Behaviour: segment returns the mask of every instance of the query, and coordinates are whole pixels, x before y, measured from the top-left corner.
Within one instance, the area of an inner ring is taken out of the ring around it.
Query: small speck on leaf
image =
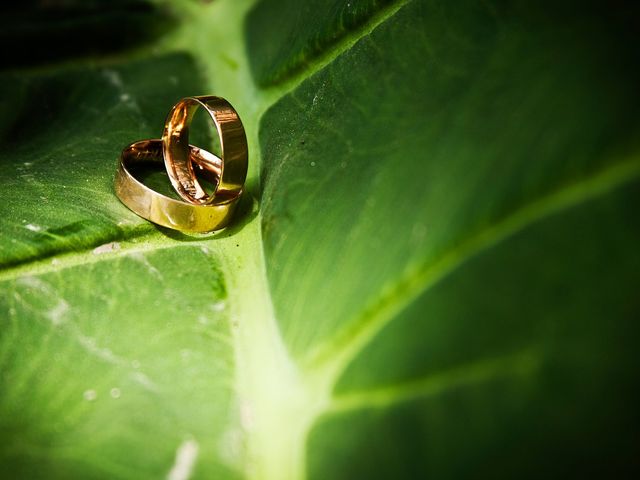
[[[90,390],[86,390],[83,394],[83,398],[87,401],[92,401],[96,400],[97,396],[97,392],[95,390],[91,389]]]
[[[96,255],[107,253],[119,250],[121,245],[117,242],[111,242],[99,246],[93,249],[93,254]]]

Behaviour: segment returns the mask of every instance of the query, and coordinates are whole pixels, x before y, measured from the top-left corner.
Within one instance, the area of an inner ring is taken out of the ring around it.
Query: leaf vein
[[[409,269],[392,286],[385,286],[374,301],[353,321],[346,323],[346,327],[308,353],[302,360],[303,367],[308,370],[321,370],[334,386],[343,372],[385,326],[392,322],[400,312],[421,295],[456,271],[468,261],[484,251],[498,244],[534,223],[574,206],[589,199],[598,197],[638,178],[640,174],[640,158],[634,157],[629,160],[617,162],[615,166],[604,169],[571,185],[565,186],[523,206],[501,220],[458,244],[453,248],[434,260],[422,263]]]
[[[457,388],[479,384],[504,377],[518,377],[532,374],[540,365],[540,356],[532,349],[525,349],[517,353],[478,361],[431,374],[421,379],[415,380],[400,384],[362,391],[345,393],[334,397],[325,414],[336,414],[361,409],[384,408],[394,404],[429,397],[434,397]]]

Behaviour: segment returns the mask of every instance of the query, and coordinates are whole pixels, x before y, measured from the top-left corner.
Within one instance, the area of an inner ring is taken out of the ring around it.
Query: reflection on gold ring
[[[243,187],[248,167],[248,149],[245,131],[237,113],[231,105],[224,98],[213,96],[184,97],[173,107],[166,120],[162,138],[164,159],[167,171],[174,188],[183,199],[195,204],[215,204],[220,197],[225,198],[239,194]],[[195,175],[190,157],[189,130],[194,114],[201,107],[205,109],[215,124],[220,139],[222,166],[220,181],[214,194],[210,195],[201,187]]]
[[[215,203],[208,205],[196,205],[165,196],[146,186],[131,173],[132,165],[145,163],[162,164],[162,141],[157,139],[136,142],[123,149],[115,179],[115,188],[117,196],[126,206],[140,216],[154,223],[184,232],[203,233],[224,228],[231,218],[240,197],[241,191],[231,194],[224,194],[216,195]],[[189,145],[189,162],[196,166],[203,177],[219,186],[222,171],[222,161],[212,153]]]

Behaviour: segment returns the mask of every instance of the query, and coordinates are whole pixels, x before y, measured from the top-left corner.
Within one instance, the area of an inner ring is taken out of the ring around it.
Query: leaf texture
[[[212,5],[172,1],[182,23],[156,42],[155,52],[3,73],[0,130],[3,201],[0,205],[0,468],[14,478],[255,478],[565,478],[569,476],[632,477],[637,474],[638,372],[636,360],[640,222],[636,213],[640,190],[638,59],[633,22],[638,7],[600,2],[440,2],[436,0],[291,3],[287,0],[213,1]],[[226,96],[241,114],[249,140],[251,164],[247,194],[233,226],[217,234],[191,237],[155,228],[126,210],[113,194],[112,179],[120,149],[134,140],[159,136],[167,109],[180,97],[205,93]]]

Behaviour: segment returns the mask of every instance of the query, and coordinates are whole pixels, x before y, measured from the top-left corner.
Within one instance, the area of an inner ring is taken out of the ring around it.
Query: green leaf
[[[338,0],[312,0],[302,3],[292,0],[259,2],[247,18],[247,49],[256,82],[263,86],[276,83],[291,73],[302,69],[336,43],[346,37],[357,35],[361,29],[382,13],[386,13],[384,7],[401,2],[390,0],[365,0],[349,2]]]
[[[263,170],[263,228],[268,271],[276,315],[289,350],[310,374],[334,385],[332,405],[311,431],[308,447],[310,478],[520,477],[523,470],[538,478],[585,469],[584,473],[635,470],[635,394],[631,393],[639,382],[635,358],[640,260],[636,247],[640,226],[636,210],[640,167],[637,145],[639,128],[636,53],[626,43],[625,18],[615,17],[618,27],[596,20],[597,11],[584,11],[570,18],[546,15],[544,6],[489,8],[484,4],[441,5],[434,2],[410,2],[272,107],[262,120]],[[540,458],[552,458],[552,468],[540,467]]]
[[[43,271],[3,282],[2,312],[7,312],[2,339],[2,463],[16,478],[157,478],[166,474],[177,446],[191,452],[203,450],[196,472],[204,477],[235,477],[216,454],[221,448],[214,440],[232,435],[230,410],[233,357],[224,280],[215,259],[203,244],[164,248],[146,243],[133,244],[124,254],[93,254],[94,258],[65,259]],[[187,279],[193,274],[205,286],[195,292]]]
[[[314,2],[297,9],[288,0],[220,1],[207,5],[175,2],[183,23],[157,43],[154,55],[132,54],[121,62],[52,67],[42,73],[4,73],[0,139],[3,155],[0,255],[0,467],[14,478],[322,478],[593,477],[632,477],[637,474],[638,372],[636,360],[640,231],[639,66],[633,24],[638,7],[541,2]],[[246,198],[234,224],[222,233],[191,237],[155,228],[118,203],[111,184],[120,148],[137,139],[159,136],[168,107],[180,97],[204,93],[226,96],[238,110],[248,133],[251,165]]]
[[[114,172],[121,149],[134,140],[158,136],[168,108],[180,98],[182,89],[197,91],[201,88],[192,59],[183,54],[117,66],[76,69],[41,75],[7,74],[0,77],[5,108],[1,115],[4,174],[1,187],[8,200],[0,205],[4,236],[0,239],[0,264],[9,266],[66,251],[81,249],[151,231],[150,225],[123,207],[113,193],[112,185]]]

